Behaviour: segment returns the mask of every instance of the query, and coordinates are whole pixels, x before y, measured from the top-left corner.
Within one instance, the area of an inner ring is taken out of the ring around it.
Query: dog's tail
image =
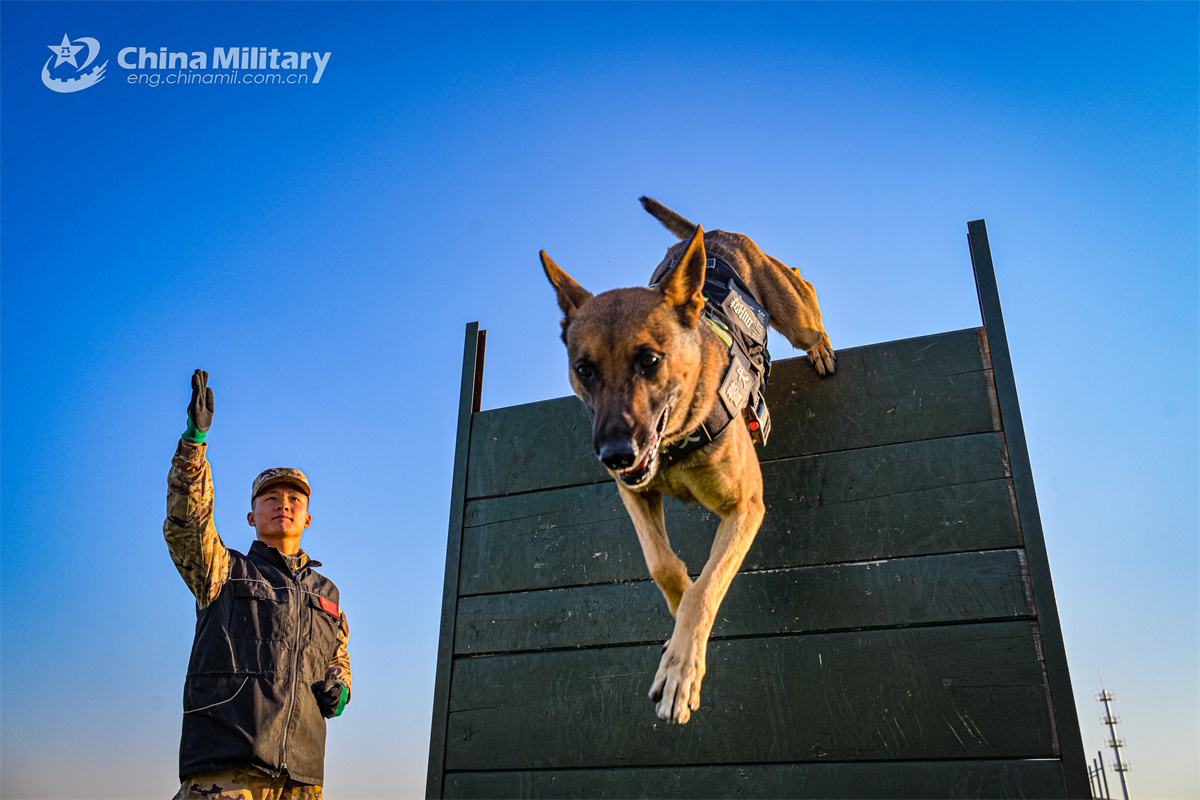
[[[697,225],[691,222],[654,199],[641,195],[640,201],[644,209],[658,220],[670,231],[682,240],[690,239],[695,233]]]

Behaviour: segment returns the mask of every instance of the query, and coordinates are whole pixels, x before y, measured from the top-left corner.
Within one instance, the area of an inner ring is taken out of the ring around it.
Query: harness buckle
[[[756,444],[762,446],[766,444],[771,428],[770,414],[764,397],[760,391],[742,410],[742,415],[747,425],[752,441]]]

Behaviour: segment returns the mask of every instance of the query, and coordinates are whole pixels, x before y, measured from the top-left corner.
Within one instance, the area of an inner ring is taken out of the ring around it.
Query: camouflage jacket
[[[167,510],[164,533],[173,561],[197,602],[197,626],[185,689],[180,774],[251,766],[277,776],[285,772],[298,781],[320,784],[323,774],[325,720],[314,693],[321,682],[335,682],[351,689],[347,620],[340,608],[336,585],[312,569],[320,564],[303,554],[293,560],[257,540],[246,555],[225,547],[213,523],[214,490],[205,447],[180,440],[169,475]]]

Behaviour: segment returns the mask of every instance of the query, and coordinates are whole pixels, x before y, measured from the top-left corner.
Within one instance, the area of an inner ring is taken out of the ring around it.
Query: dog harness
[[[661,466],[669,466],[715,440],[736,417],[743,417],[755,443],[765,445],[770,431],[770,418],[763,393],[770,371],[771,360],[767,347],[767,326],[771,315],[754,299],[749,289],[731,266],[720,258],[708,256],[703,291],[705,302],[702,319],[730,350],[729,363],[718,391],[719,399],[701,425],[680,439],[660,447]],[[662,272],[668,273],[674,264]]]

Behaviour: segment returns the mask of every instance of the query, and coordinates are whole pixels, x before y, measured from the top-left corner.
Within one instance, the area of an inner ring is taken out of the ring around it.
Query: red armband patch
[[[319,601],[321,609],[335,617],[340,618],[339,610],[337,604],[336,604],[324,597],[319,597]]]

